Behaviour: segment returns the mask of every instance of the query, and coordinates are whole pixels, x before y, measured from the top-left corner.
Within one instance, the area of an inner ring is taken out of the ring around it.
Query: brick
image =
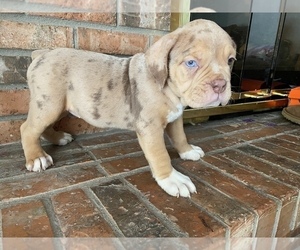
[[[73,8],[68,11],[61,12],[60,8],[57,9],[57,12],[53,13],[39,13],[33,12],[29,14],[33,15],[37,15],[57,18],[61,19],[81,21],[88,22],[92,22],[104,24],[109,25],[116,25],[116,13],[117,9],[116,4],[116,0],[93,0],[85,1],[81,0],[77,1],[61,0],[56,1],[52,0],[28,0],[27,2],[55,5],[57,6]],[[80,12],[74,12],[74,8],[78,9]]]
[[[11,199],[19,197],[25,197],[48,192],[54,190],[59,189],[90,180],[97,178],[102,177],[102,174],[98,171],[96,166],[83,164],[67,168],[58,168],[57,171],[53,171],[47,170],[43,172],[39,173],[26,172],[23,179],[19,179],[16,183],[16,180],[9,179],[0,183],[0,199],[3,201],[8,201]]]
[[[261,149],[258,148],[251,145],[247,145],[247,146],[240,147],[239,150],[243,151],[243,152],[248,154],[265,160],[279,167],[285,168],[285,169],[289,171],[290,170],[300,174],[299,163],[280,156],[272,152]],[[276,147],[276,145],[273,145],[273,151]],[[270,148],[272,146],[269,146],[269,150]]]
[[[143,167],[148,165],[148,163],[144,156],[142,155],[143,156],[131,157],[126,157],[121,159],[106,161],[108,162],[102,162],[101,165],[108,173],[113,174],[124,172],[126,172]]]
[[[0,84],[8,84],[25,83],[27,82],[26,73],[29,66],[31,62],[31,58],[29,57],[17,56],[19,57],[9,56],[0,56],[0,69],[1,67],[0,74]]]
[[[197,162],[189,162],[191,161],[184,162],[178,161],[177,165],[181,166],[182,168],[187,169],[191,172],[193,176],[201,176],[201,179],[218,189],[223,193],[224,193],[244,204],[258,215],[258,221],[256,237],[271,237],[274,225],[273,223],[275,219],[277,206],[275,202],[269,198],[266,197],[249,187],[233,179],[226,176],[221,173],[206,166]]]
[[[31,250],[36,250],[41,246],[43,246],[43,250],[51,250],[56,249],[56,246],[54,242],[56,241],[56,243],[60,244],[60,238],[51,238],[49,237],[47,238],[43,236],[39,236],[41,237],[28,237],[24,238],[24,237],[7,238],[2,238],[2,243],[3,249],[10,249]]]
[[[300,155],[299,150],[300,152],[300,146],[293,143],[286,142],[276,138],[269,138],[261,142],[253,143],[253,145],[254,145],[268,151],[270,151],[274,154],[300,162]]]
[[[101,24],[116,26],[116,14],[115,10],[111,10],[113,11],[101,12],[92,12],[86,13],[88,12],[81,13],[83,12],[77,13],[72,12],[58,13],[31,13],[32,15],[36,15],[57,18],[67,20],[73,20],[87,22],[91,22]]]
[[[69,27],[62,27],[45,25],[41,25],[30,23],[24,23],[11,21],[1,20],[0,23],[0,47],[4,49],[30,49],[28,50],[47,48],[70,47],[74,47],[73,42],[73,29]]]
[[[18,159],[24,157],[23,152],[22,146],[20,142],[18,143],[4,144],[0,144],[0,160],[4,162],[5,161],[11,161],[15,159]]]
[[[205,152],[209,152],[215,150],[222,149],[228,147],[235,146],[240,143],[243,142],[238,136],[226,136],[226,135],[220,138],[214,138],[210,140],[206,140],[205,142],[201,142],[197,143],[203,150]],[[192,142],[191,140],[190,142]]]
[[[282,206],[276,234],[276,237],[285,237],[289,236],[290,231],[293,230],[291,221],[292,221],[296,207],[297,204],[296,199],[294,199],[287,203]],[[297,219],[296,224],[300,222]],[[298,215],[300,211],[298,207]]]
[[[170,12],[168,13],[159,13],[151,12],[141,13],[137,12],[133,13],[125,12],[121,14],[120,25],[125,26],[133,27],[146,28],[150,29],[159,30],[170,31],[170,24],[171,16]]]
[[[288,144],[298,145],[300,141],[300,138],[294,135],[288,134],[284,134],[286,135],[281,135],[276,138],[283,140],[284,140],[288,142]]]
[[[30,95],[28,90],[0,90],[0,101],[1,99],[0,108],[0,116],[7,115],[26,114],[28,111],[28,107],[29,103]]]
[[[196,126],[189,125],[185,125],[185,127],[184,127],[187,138],[190,143],[195,143],[200,142],[205,139],[209,139],[215,136],[222,135],[222,133],[216,130],[210,128],[208,129],[200,125],[194,125]]]
[[[116,0],[79,0],[75,1],[65,0],[26,0],[26,2],[34,3],[38,3],[45,4],[61,6],[63,7],[76,8],[80,10],[90,10],[108,12],[115,10],[116,6]]]
[[[193,194],[192,200],[207,211],[221,219],[225,223],[229,226],[230,230],[230,237],[251,237],[253,233],[254,227],[254,223],[255,217],[253,213],[243,207],[242,203],[238,202],[234,199],[232,199],[223,194],[216,191],[208,187],[204,184],[193,179],[192,179],[197,189],[197,194]]]
[[[111,215],[116,222],[123,233],[127,237],[169,237],[173,235],[147,208],[144,204],[121,183],[117,182],[99,186],[92,189]]]
[[[297,206],[297,200],[300,177],[295,176],[294,174],[283,171],[277,168],[264,163],[254,158],[242,154],[236,151],[225,151],[222,155],[217,157],[222,160],[222,161],[207,157],[204,158],[210,163],[217,166],[224,171],[233,174],[241,180],[250,184],[253,188],[261,190],[281,200],[283,204],[280,215],[277,232],[277,236],[286,236],[286,234],[289,230],[291,221],[294,215],[295,209]],[[283,183],[267,178],[266,180],[264,174],[272,177],[282,182]],[[234,161],[247,167],[246,169],[233,163]],[[297,226],[299,222],[299,208],[298,210],[298,217],[296,221]],[[293,185],[295,188],[288,187],[285,184]],[[263,174],[264,175],[251,171],[252,169]],[[225,157],[233,162],[229,162],[224,157]]]
[[[130,142],[119,145],[111,146],[106,148],[102,148],[91,150],[91,151],[97,159],[102,159],[119,156],[123,156],[128,154],[137,152],[141,152],[141,149],[139,144],[136,140],[135,142]]]
[[[97,209],[85,194],[82,190],[78,189],[67,192],[61,193],[53,197],[52,198],[53,205],[55,213],[60,223],[61,228],[65,237],[114,237],[114,233],[105,220],[101,216],[101,215]]]
[[[148,1],[134,0],[129,2],[125,1],[121,1],[119,5],[119,9],[121,14],[120,25],[125,25],[125,26],[145,28],[161,30],[165,30],[170,31],[171,7],[171,1],[161,0],[153,0],[150,5]]]
[[[258,123],[253,122],[237,121],[235,122],[233,122],[228,125],[219,126],[215,128],[214,129],[223,133],[238,132],[245,130],[254,129],[261,127],[262,127],[262,125]]]
[[[225,227],[219,222],[214,218],[208,214],[202,209],[200,209],[196,206],[188,199],[171,197],[162,190],[157,184],[153,178],[150,173],[143,173],[128,177],[127,180],[138,188],[149,200],[153,204],[165,214],[184,231],[188,233],[189,237],[225,237]],[[197,192],[201,192],[200,188]]]
[[[254,130],[246,132],[248,133],[243,133],[238,135],[239,138],[244,140],[247,141],[258,139],[280,133],[282,131],[277,127],[264,127]]]
[[[1,126],[0,135],[0,144],[8,143],[11,142],[15,142],[20,140],[20,128],[21,124],[26,120],[10,120],[8,121],[0,121],[0,128]]]
[[[21,204],[7,208],[2,210],[2,223],[3,237],[53,237],[53,233],[51,227],[50,222],[45,209],[43,205],[40,201],[31,201],[33,202]]]
[[[242,165],[243,166],[247,167],[250,171],[254,170],[259,173],[272,177],[280,182],[280,186],[284,186],[283,182],[284,183],[295,187],[300,188],[300,177],[290,172],[286,171],[283,170],[273,165],[260,161],[260,159],[255,157],[251,157],[251,155],[247,155],[238,150],[227,150],[223,152],[222,151],[222,156],[225,157],[231,161]],[[257,187],[261,188],[265,186],[264,185],[260,185]],[[269,181],[265,183],[263,184],[268,184],[269,182]],[[217,158],[220,158],[219,154]],[[233,163],[230,164],[233,165]],[[274,191],[276,191],[275,188]]]
[[[0,145],[0,166],[1,170],[0,175],[0,179],[4,179],[8,177],[18,176],[19,175],[23,175],[26,173],[25,164],[25,160],[23,151],[22,147],[20,143],[16,144],[15,143],[13,144],[6,144]]]
[[[88,50],[93,51],[110,54],[114,54],[131,55],[141,52],[145,52],[148,46],[148,37],[144,35],[138,34],[129,33],[121,32],[115,32],[102,30],[98,30],[86,28],[78,28],[78,44],[80,49]]]

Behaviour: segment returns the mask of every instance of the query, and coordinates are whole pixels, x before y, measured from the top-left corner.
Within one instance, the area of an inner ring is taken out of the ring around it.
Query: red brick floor
[[[221,237],[291,237],[299,233],[300,223],[299,189],[300,185],[300,127],[287,121],[277,111],[210,121],[193,126],[187,124],[185,128],[190,143],[201,146],[207,154],[202,160],[195,162],[181,160],[168,143],[168,147],[174,168],[191,177],[197,188],[197,194],[193,194],[191,198],[175,198],[169,196],[159,188],[151,175],[134,133],[126,131],[114,130],[97,134],[80,136],[72,143],[63,147],[45,145],[45,150],[54,157],[55,166],[42,173],[30,173],[25,170],[23,154],[20,143],[0,145],[0,203],[2,226],[0,233],[2,237],[115,237]]]

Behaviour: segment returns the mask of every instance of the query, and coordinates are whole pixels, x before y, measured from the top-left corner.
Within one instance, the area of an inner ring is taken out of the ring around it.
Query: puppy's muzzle
[[[211,84],[212,87],[214,92],[218,94],[223,93],[226,89],[227,82],[223,79],[218,79],[214,81]]]

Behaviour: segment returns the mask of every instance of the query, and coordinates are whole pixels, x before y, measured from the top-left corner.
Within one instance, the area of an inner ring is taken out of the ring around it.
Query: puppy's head
[[[193,108],[199,108],[212,106],[225,105],[229,101],[231,94],[231,86],[230,82],[231,76],[231,71],[236,55],[236,47],[234,42],[226,32],[214,22],[207,20],[196,20],[189,23],[183,27],[163,37],[150,48],[146,53],[147,66],[155,79],[164,87],[166,83],[180,99],[183,105],[187,105]]]

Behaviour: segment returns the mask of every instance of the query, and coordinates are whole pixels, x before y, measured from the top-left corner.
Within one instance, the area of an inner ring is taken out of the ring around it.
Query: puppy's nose
[[[218,79],[214,81],[213,80],[212,85],[211,83],[213,89],[215,93],[221,93],[225,91],[227,83],[225,80],[221,79]]]

